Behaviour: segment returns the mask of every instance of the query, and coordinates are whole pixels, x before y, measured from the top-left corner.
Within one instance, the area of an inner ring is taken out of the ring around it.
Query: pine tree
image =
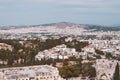
[[[120,77],[119,72],[119,64],[117,63],[115,70],[113,77],[113,80],[120,80],[119,75]]]

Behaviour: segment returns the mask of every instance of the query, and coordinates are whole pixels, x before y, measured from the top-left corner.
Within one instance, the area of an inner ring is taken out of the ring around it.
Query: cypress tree
[[[113,80],[120,80],[120,78],[119,75],[120,77],[119,72],[119,64],[117,63],[115,70],[113,77]]]

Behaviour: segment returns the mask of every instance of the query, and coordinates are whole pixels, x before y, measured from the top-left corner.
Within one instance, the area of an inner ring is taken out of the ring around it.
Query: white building
[[[53,47],[54,48],[48,50],[40,51],[35,57],[36,60],[40,60],[44,58],[46,59],[50,58],[55,59],[59,58],[60,59],[67,59],[71,56],[78,56],[78,52],[75,52],[77,51],[73,48],[66,48],[68,47],[64,44],[60,45],[57,45],[59,46]]]
[[[81,49],[85,52],[95,53],[95,47],[93,45],[89,45]]]
[[[42,65],[40,66],[35,66],[21,67],[7,68],[0,69],[0,80],[64,80],[60,77],[58,69],[54,67],[46,65]]]

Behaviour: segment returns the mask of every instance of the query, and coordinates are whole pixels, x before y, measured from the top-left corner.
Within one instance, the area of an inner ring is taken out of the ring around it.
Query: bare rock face
[[[0,49],[8,50],[12,51],[13,49],[13,47],[12,46],[5,43],[0,43]]]

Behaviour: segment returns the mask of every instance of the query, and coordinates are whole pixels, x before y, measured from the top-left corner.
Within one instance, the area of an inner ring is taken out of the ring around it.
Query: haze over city
[[[120,23],[119,24],[120,18],[120,1],[118,0],[0,0],[0,26],[17,25],[35,25],[49,23],[60,22],[64,21],[77,23],[82,24],[94,24],[112,26],[117,25],[117,27]]]

